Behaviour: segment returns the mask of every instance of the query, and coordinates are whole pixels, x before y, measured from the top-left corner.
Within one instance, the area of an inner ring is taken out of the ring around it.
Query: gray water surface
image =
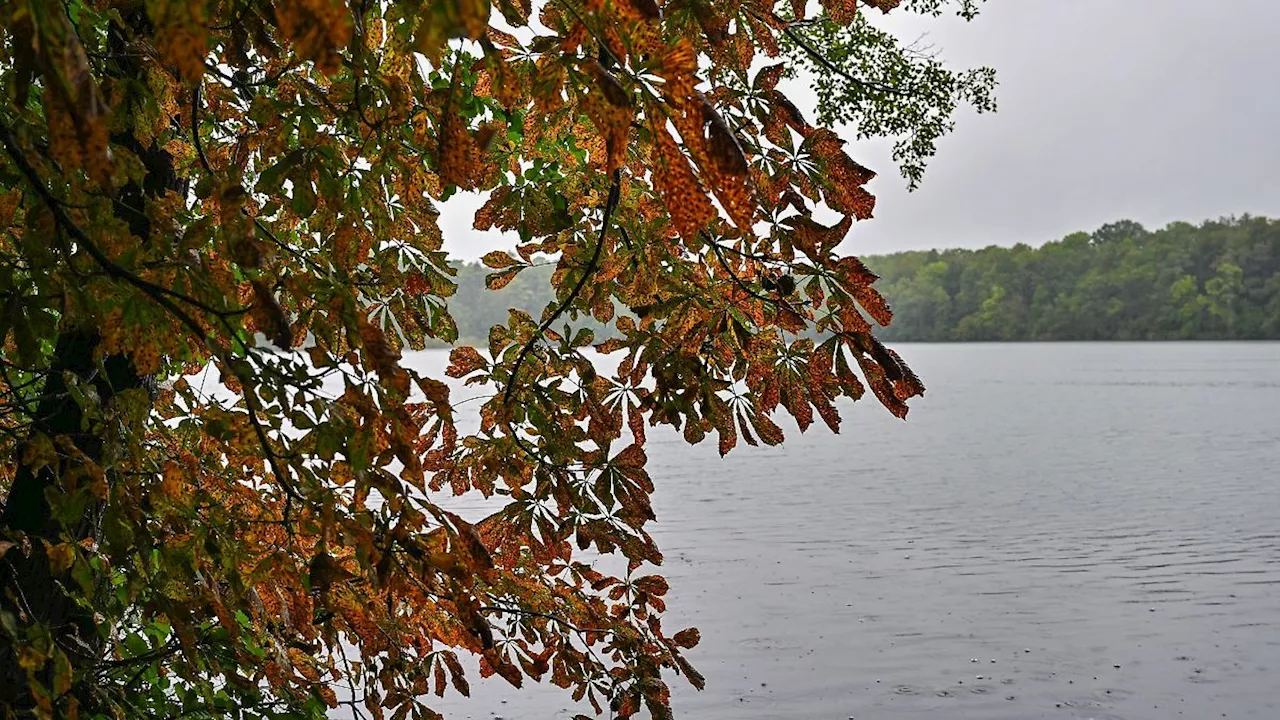
[[[665,628],[699,626],[704,641],[688,657],[708,678],[702,693],[671,677],[676,717],[716,720],[733,718],[982,719],[1068,718],[1123,719],[1280,717],[1280,400],[1280,344],[1100,344],[905,345],[898,348],[930,388],[903,424],[869,400],[842,408],[846,425],[839,436],[819,426],[775,449],[740,448],[721,461],[713,446],[691,448],[672,435],[651,435],[650,470],[657,484],[655,536],[665,552],[672,588]],[[438,702],[452,717],[548,720],[586,711],[553,686],[513,689],[493,680],[473,683],[474,698]]]

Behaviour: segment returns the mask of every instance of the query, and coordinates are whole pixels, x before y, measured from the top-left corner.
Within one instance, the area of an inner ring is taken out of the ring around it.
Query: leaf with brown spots
[[[861,220],[871,218],[876,199],[863,186],[875,177],[875,173],[855,162],[841,149],[845,142],[828,129],[816,129],[806,139],[807,146],[823,172],[823,197],[834,210]]]
[[[499,290],[507,286],[523,270],[525,266],[519,266],[499,272],[485,275],[485,285],[488,290]]]
[[[838,25],[847,25],[855,19],[857,12],[857,7],[859,0],[821,0],[821,4],[831,21]],[[871,4],[876,4],[868,0],[863,0]]]
[[[689,161],[665,129],[658,129],[655,133],[656,139],[654,164],[651,169],[654,185],[661,196],[677,232],[688,242],[692,242],[698,234],[715,216],[715,210],[694,173]]]

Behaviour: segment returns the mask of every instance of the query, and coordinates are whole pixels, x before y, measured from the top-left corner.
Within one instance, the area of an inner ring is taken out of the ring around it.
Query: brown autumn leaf
[[[742,149],[732,131],[716,109],[705,96],[698,94],[701,124],[707,134],[703,139],[708,159],[702,170],[707,173],[710,185],[721,205],[741,232],[750,233],[755,220],[757,207],[753,194],[753,187],[748,170],[750,166]]]
[[[875,321],[882,326],[888,326],[892,320],[892,311],[883,296],[869,284],[856,287],[853,291],[853,295],[858,302]]]
[[[753,87],[758,91],[768,92],[774,90],[782,78],[786,70],[786,63],[778,63],[762,68],[757,74],[753,82]]]
[[[322,551],[313,556],[308,569],[309,585],[314,592],[327,592],[332,586],[352,580],[356,576],[345,568],[329,553]]]
[[[464,377],[477,370],[487,367],[488,363],[475,348],[468,346],[453,348],[450,354],[450,364],[446,370],[446,376],[457,378]]]
[[[868,5],[881,10],[882,12],[887,13],[896,8],[901,4],[901,0],[862,0]]]
[[[880,277],[873,273],[859,258],[852,256],[846,256],[838,260],[835,265],[836,270],[841,282],[850,287],[855,287],[872,284]]]
[[[445,651],[441,654],[450,676],[450,679],[455,688],[464,696],[470,696],[470,687],[465,677],[464,671],[459,661],[456,653],[452,651]]]
[[[806,144],[823,171],[823,197],[834,210],[861,220],[870,218],[874,209],[875,199],[863,186],[875,177],[875,173],[855,162],[841,149],[845,142],[828,129],[814,129],[806,139]]]
[[[444,117],[439,140],[439,150],[437,168],[442,184],[453,185],[470,189],[476,181],[476,159],[480,152],[462,117],[456,111],[447,111]]]
[[[819,223],[808,216],[793,216],[783,222],[793,229],[793,243],[812,259],[818,262],[823,262],[848,233],[852,224],[851,218],[847,216],[834,226],[828,227]]]
[[[350,45],[352,30],[351,14],[342,0],[299,0],[295,2],[275,4],[275,20],[283,36],[291,40],[302,57],[312,60],[322,72],[331,74],[337,71],[340,65],[339,51]],[[169,3],[180,6],[184,3]]]
[[[675,643],[683,648],[690,649],[698,645],[700,641],[700,633],[697,628],[690,627],[677,632],[672,638]]]
[[[862,353],[857,351],[855,358],[863,372],[863,374],[877,399],[894,415],[901,419],[906,419],[909,409],[903,400],[899,397],[893,385],[886,376],[884,368]]]
[[[742,149],[732,131],[713,105],[703,96],[702,109],[707,130],[707,146],[716,168],[722,173],[732,176],[745,176],[749,166]]]
[[[715,210],[694,173],[689,161],[666,130],[662,129],[655,131],[656,140],[654,164],[651,168],[654,186],[660,193],[677,233],[687,242],[692,243],[715,216]]]
[[[801,111],[787,98],[779,91],[773,90],[768,95],[774,118],[801,135],[809,135],[812,131],[812,127],[805,120]]]
[[[821,4],[831,21],[838,25],[847,25],[855,19],[859,0],[821,0]],[[876,6],[876,2],[869,0],[862,0],[869,5]],[[882,3],[887,0],[878,0]]]
[[[595,87],[587,96],[584,109],[603,137],[606,149],[605,174],[612,174],[623,162],[628,144],[627,140],[635,110],[630,94],[615,75],[606,68],[597,60],[592,60],[586,68],[595,81]]]

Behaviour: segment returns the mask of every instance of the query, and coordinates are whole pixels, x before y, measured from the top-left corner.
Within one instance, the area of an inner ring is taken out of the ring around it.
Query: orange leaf
[[[631,444],[612,459],[612,464],[621,468],[642,468],[647,462],[647,456],[639,444]]]
[[[808,216],[794,216],[783,221],[794,229],[794,245],[799,248],[812,259],[819,262],[826,260],[832,250],[844,239],[852,225],[851,217],[846,216],[834,226],[828,227],[817,222]]]
[[[700,633],[698,629],[692,627],[680,631],[675,634],[672,639],[679,646],[687,649],[695,647],[700,641]]]
[[[666,579],[659,575],[649,575],[637,579],[633,584],[639,589],[651,595],[660,597],[666,595],[669,590],[669,585]]]
[[[827,203],[837,211],[861,220],[871,218],[876,200],[863,186],[877,175],[851,159],[842,148],[845,143],[831,129],[814,129],[805,141],[823,172],[823,195]]]
[[[485,652],[480,661],[482,675],[487,668],[490,674],[495,672],[500,675],[516,688],[521,688],[523,676],[518,668],[497,651],[490,649]]]
[[[745,155],[734,134],[712,104],[704,96],[703,101],[703,112],[708,131],[708,148],[711,153],[711,157],[720,171],[729,175],[738,176],[747,174],[748,165]]]
[[[777,63],[777,64],[763,68],[757,74],[753,84],[757,90],[768,91],[774,90],[783,76],[786,69],[786,63]]]
[[[464,377],[477,370],[487,367],[488,363],[474,347],[462,346],[453,349],[450,354],[450,364],[446,370],[446,376],[457,378]]]
[[[901,0],[862,0],[867,4],[873,7],[880,9],[883,13],[887,13],[900,5]]]
[[[764,413],[756,413],[752,418],[753,424],[760,438],[766,445],[775,446],[781,444],[784,440],[784,435],[781,429]]]
[[[736,137],[707,97],[699,95],[701,106],[701,121],[709,135],[705,138],[708,162],[700,161],[702,170],[709,174],[712,188],[726,212],[741,231],[749,234],[754,223],[756,213],[748,162]]]
[[[701,230],[715,217],[716,213],[701,184],[695,175],[687,158],[670,135],[664,128],[655,132],[655,161],[652,168],[653,184],[660,194],[678,234],[688,243],[693,243]]]
[[[821,0],[821,4],[831,21],[839,25],[846,25],[853,21],[857,13],[857,4],[858,0]],[[867,4],[874,4],[869,0]]]
[[[469,697],[470,693],[470,688],[462,667],[455,652],[451,651],[443,651],[442,656],[450,676],[451,681],[455,688],[463,695]]]
[[[879,292],[869,285],[863,285],[854,289],[853,294],[858,302],[876,322],[882,326],[886,326],[891,323],[893,314],[887,302]]]
[[[735,447],[737,443],[737,433],[731,419],[730,421],[717,427],[718,437],[718,452],[723,457]]]

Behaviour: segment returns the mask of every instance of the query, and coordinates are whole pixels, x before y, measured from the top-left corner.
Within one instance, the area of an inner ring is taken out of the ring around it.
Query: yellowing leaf
[[[484,255],[481,259],[484,264],[489,267],[495,269],[503,269],[511,267],[520,263],[521,261],[506,252],[495,250]]]
[[[519,273],[523,270],[525,266],[519,266],[498,272],[487,274],[485,278],[485,286],[490,290],[499,290],[511,283]]]
[[[858,0],[822,0],[821,4],[826,11],[832,22],[841,25],[847,25],[856,17]],[[875,2],[868,0],[868,4],[875,5]]]
[[[47,549],[47,556],[49,560],[50,568],[53,573],[58,574],[66,572],[74,562],[76,555],[74,543],[62,543],[51,546]]]
[[[655,163],[652,168],[654,186],[660,193],[674,225],[680,236],[690,243],[695,241],[699,233],[715,216],[715,210],[694,173],[688,160],[665,129],[656,131]]]
[[[275,17],[282,34],[294,42],[300,55],[314,62],[321,71],[327,73],[336,72],[340,64],[339,50],[346,48],[350,42],[352,29],[351,14],[343,0],[296,0],[292,2],[283,2],[275,5]]]

